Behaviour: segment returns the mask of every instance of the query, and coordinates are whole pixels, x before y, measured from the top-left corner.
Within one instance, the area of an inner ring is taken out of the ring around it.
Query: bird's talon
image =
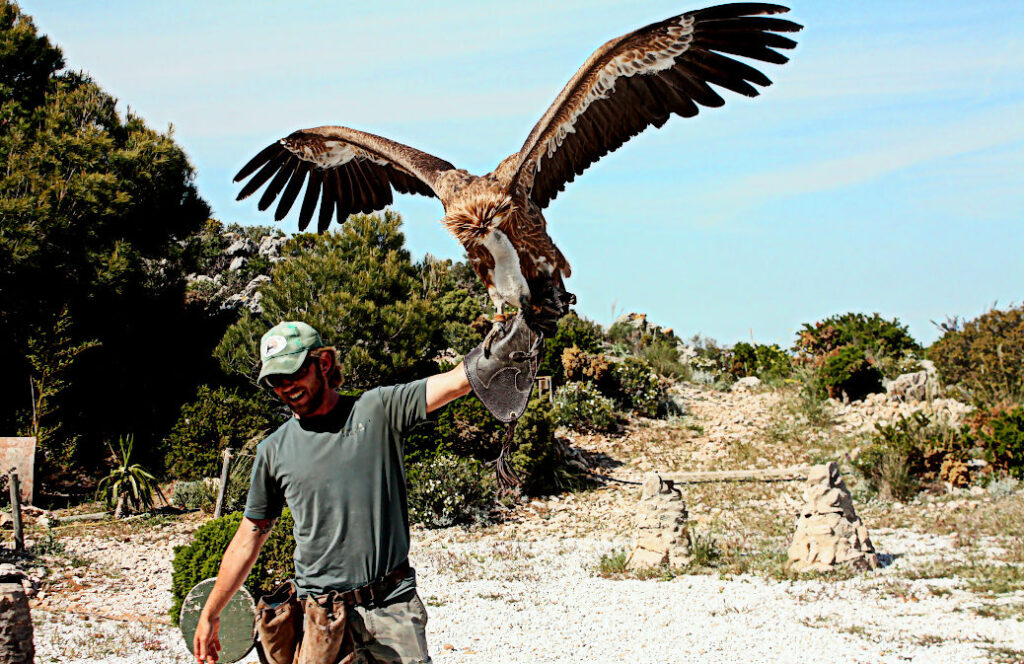
[[[496,316],[491,329],[486,336],[483,343],[484,356],[489,358],[491,347],[497,335],[504,332],[504,315],[500,319]]]

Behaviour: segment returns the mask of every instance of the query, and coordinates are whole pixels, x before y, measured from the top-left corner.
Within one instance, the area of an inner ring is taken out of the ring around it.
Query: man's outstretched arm
[[[252,519],[245,517],[241,522],[223,557],[214,587],[201,613],[194,639],[194,654],[199,664],[206,664],[217,660],[220,647],[218,635],[221,613],[229,601],[243,584],[257,558],[261,548],[269,536],[274,520],[270,519]]]
[[[461,361],[458,366],[447,372],[431,376],[427,379],[426,388],[426,411],[429,413],[442,407],[452,401],[469,393],[472,390]]]

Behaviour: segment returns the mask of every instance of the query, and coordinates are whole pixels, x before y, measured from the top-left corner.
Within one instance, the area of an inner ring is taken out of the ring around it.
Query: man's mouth
[[[284,392],[283,395],[287,400],[292,401],[298,401],[305,395],[305,391],[301,389],[295,389]]]

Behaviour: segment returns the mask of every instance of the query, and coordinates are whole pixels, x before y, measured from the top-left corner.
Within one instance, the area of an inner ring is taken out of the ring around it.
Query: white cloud
[[[715,207],[736,211],[774,199],[797,196],[847,187],[869,181],[912,166],[955,156],[1015,143],[1024,140],[1024,102],[983,110],[956,122],[931,126],[901,127],[879,135],[872,145],[852,153],[757,174],[730,183],[728,187],[717,192],[715,197],[730,203]],[[864,148],[864,144],[854,144],[852,148]]]

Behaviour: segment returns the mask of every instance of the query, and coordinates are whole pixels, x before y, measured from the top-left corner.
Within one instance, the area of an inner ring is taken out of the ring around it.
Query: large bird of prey
[[[725,104],[714,85],[752,98],[772,82],[758,70],[729,55],[783,65],[789,59],[775,49],[793,49],[795,42],[779,33],[799,32],[801,25],[771,16],[789,11],[785,6],[757,3],[735,3],[688,12],[642,28],[603,44],[578,70],[532,130],[520,150],[503,160],[493,172],[478,178],[444,160],[386,138],[340,126],[324,126],[296,131],[259,152],[235,177],[236,182],[250,178],[237,196],[240,201],[266,185],[257,207],[264,211],[280,196],[273,218],[282,220],[305,187],[299,214],[299,230],[306,230],[319,203],[317,230],[325,231],[334,217],[341,223],[352,213],[372,213],[392,203],[392,190],[439,198],[444,207],[443,223],[465,248],[472,267],[483,281],[501,319],[506,307],[518,308],[536,331],[550,333],[575,299],[564,287],[563,278],[570,276],[570,265],[548,235],[542,209],[589,166],[649,126],[661,127],[673,113],[686,118],[696,115],[700,106],[717,107]]]

